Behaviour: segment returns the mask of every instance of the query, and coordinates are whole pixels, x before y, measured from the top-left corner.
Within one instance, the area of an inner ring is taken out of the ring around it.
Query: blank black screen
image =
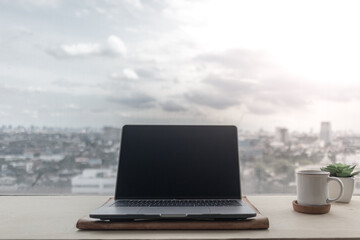
[[[123,198],[163,198],[167,199],[186,198],[240,198],[240,186],[237,135],[237,129],[233,126],[178,126],[168,125],[164,126],[154,125],[127,125],[123,127],[118,172],[116,192],[116,199]]]

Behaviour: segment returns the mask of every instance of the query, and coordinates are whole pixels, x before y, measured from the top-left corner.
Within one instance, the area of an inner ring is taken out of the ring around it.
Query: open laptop
[[[256,216],[256,212],[241,200],[240,177],[237,130],[236,126],[205,126],[173,125],[125,125],[122,130],[122,135],[115,195],[115,199],[91,213],[89,217],[107,220],[160,219],[241,219]]]

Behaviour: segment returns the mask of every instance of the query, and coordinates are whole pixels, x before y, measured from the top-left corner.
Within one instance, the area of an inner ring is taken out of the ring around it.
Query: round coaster
[[[331,204],[324,205],[320,206],[309,206],[299,205],[297,202],[297,200],[293,200],[292,205],[293,205],[293,209],[298,212],[302,213],[311,214],[324,214],[329,212],[331,207]]]

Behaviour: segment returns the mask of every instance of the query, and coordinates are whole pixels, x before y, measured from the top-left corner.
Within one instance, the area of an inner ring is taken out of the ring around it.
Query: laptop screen
[[[115,199],[181,199],[185,198],[192,199],[205,199],[209,198],[218,199],[239,199],[241,195],[240,190],[239,161],[238,155],[237,130],[235,126],[181,126],[167,125],[163,126],[157,125],[127,125],[123,127]]]

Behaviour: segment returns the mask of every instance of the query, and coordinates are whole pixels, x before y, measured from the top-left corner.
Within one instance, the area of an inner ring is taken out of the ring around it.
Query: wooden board
[[[232,229],[237,230],[244,229],[242,230],[251,229],[269,229],[269,221],[267,217],[263,216],[255,206],[244,196],[242,200],[246,202],[257,212],[257,216],[243,220],[209,221],[157,221],[159,220],[151,221],[153,220],[117,222],[104,221],[87,217],[83,217],[78,220],[76,226],[78,229],[85,230],[209,230],[213,229],[222,230],[230,230]]]

